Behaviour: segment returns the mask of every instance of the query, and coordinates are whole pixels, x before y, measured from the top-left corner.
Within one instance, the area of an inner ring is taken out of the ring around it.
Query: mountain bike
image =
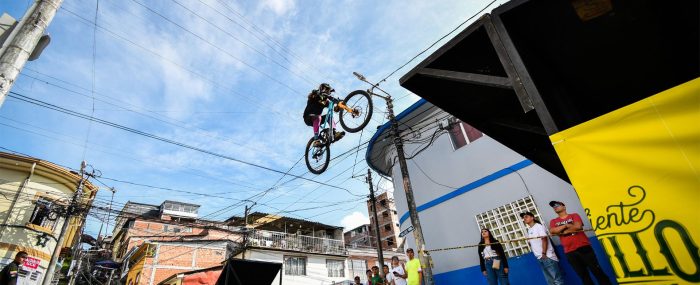
[[[305,151],[305,158],[307,167],[310,172],[316,174],[322,174],[327,168],[330,161],[330,145],[336,141],[335,136],[335,127],[333,119],[333,114],[338,111],[340,126],[349,133],[356,133],[363,129],[369,122],[371,118],[373,107],[371,97],[366,91],[361,90],[357,90],[348,94],[343,101],[328,95],[328,103],[325,114],[322,121],[317,140],[313,137],[308,141]]]
[[[369,122],[373,113],[373,107],[372,96],[376,96],[385,100],[388,108],[392,108],[392,100],[390,94],[378,87],[384,80],[377,83],[371,83],[362,75],[356,72],[352,72],[359,80],[372,85],[368,90],[355,90],[348,94],[344,100],[331,97],[327,108],[327,112],[320,127],[321,131],[319,133],[318,144],[316,144],[313,136],[306,145],[305,159],[308,170],[315,174],[321,174],[326,170],[330,161],[330,145],[335,141],[333,120],[333,111],[338,112],[340,117],[340,123],[343,129],[350,133],[354,133],[363,129]],[[386,95],[382,95],[374,92],[375,88]]]

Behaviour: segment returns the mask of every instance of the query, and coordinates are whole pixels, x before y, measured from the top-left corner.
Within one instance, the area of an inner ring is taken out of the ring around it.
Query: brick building
[[[154,205],[130,202],[125,205],[117,219],[116,226],[113,235],[112,251],[114,260],[122,262],[121,278],[125,284],[133,285],[146,284],[156,284],[177,273],[201,269],[219,265],[229,256],[235,254],[243,239],[239,228],[228,226],[220,222],[200,220],[197,215],[200,205],[171,201],[165,201],[160,205]]]
[[[344,240],[347,248],[376,248],[377,244],[376,240],[377,241],[374,229],[370,224],[364,224],[348,231],[344,233]]]
[[[394,202],[393,195],[388,191],[383,192],[376,197],[376,203],[377,215],[379,222],[380,236],[380,240],[382,244],[382,248],[386,250],[396,250],[402,244],[402,240],[399,236],[400,230],[396,207]],[[370,221],[370,230],[374,236],[374,213],[372,210],[371,204],[368,200],[367,205]]]

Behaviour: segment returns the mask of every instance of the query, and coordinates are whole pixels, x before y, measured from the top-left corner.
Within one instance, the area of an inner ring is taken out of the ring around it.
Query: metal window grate
[[[345,270],[345,265],[344,267],[345,261],[343,260],[337,260],[327,259],[326,261],[326,265],[328,272],[328,277],[346,277],[344,276]]]
[[[496,239],[500,241],[517,239],[526,237],[526,230],[519,215],[520,213],[529,211],[533,213],[537,219],[540,219],[540,215],[531,196],[526,197],[476,215],[475,219],[480,228],[488,228]],[[508,257],[512,257],[521,255],[531,252],[526,240],[517,242],[504,244],[504,251]]]
[[[299,257],[291,256],[289,257],[285,256],[284,258],[285,264],[284,262],[285,275],[294,275],[299,276],[306,275],[306,257]]]

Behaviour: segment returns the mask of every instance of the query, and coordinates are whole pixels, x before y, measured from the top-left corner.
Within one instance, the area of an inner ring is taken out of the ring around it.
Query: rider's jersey
[[[324,101],[325,97],[316,90],[313,90],[311,94],[308,97],[306,108],[305,108],[303,116],[306,117],[313,114],[314,115],[320,115],[325,107],[322,103]]]

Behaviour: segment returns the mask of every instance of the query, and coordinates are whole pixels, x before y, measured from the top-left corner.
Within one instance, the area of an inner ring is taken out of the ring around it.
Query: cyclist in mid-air
[[[307,104],[304,111],[303,116],[305,124],[313,127],[314,138],[315,142],[314,143],[315,146],[320,146],[321,142],[318,138],[320,124],[325,120],[325,115],[321,115],[324,109],[328,104],[328,98],[335,90],[327,83],[323,83],[319,85],[318,89],[312,90],[309,94],[307,100]],[[339,132],[335,131],[334,132],[335,141],[339,140],[345,135],[344,131]],[[336,105],[335,109],[336,113],[338,108]]]

